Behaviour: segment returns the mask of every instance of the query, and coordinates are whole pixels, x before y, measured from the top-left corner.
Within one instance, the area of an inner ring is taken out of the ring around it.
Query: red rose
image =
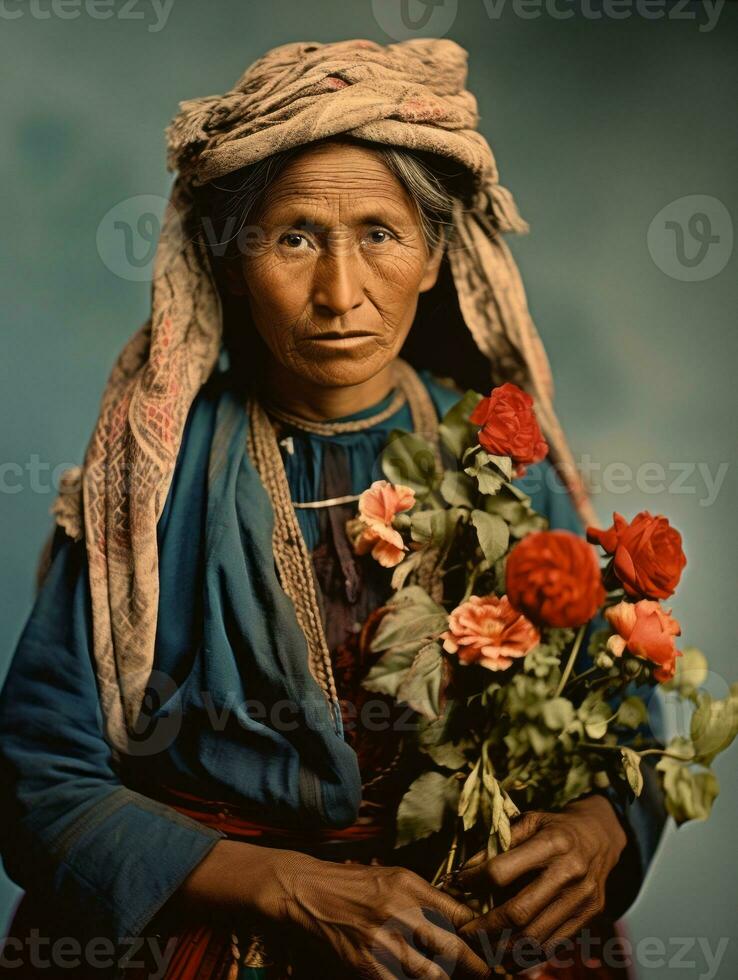
[[[470,422],[481,426],[478,437],[480,445],[488,452],[494,455],[511,457],[515,468],[515,475],[520,477],[525,474],[527,465],[540,461],[547,455],[549,447],[540,430],[533,407],[533,398],[513,383],[505,383],[492,391],[489,397],[482,399],[470,416]]]
[[[594,550],[582,538],[569,531],[555,530],[536,532],[527,536],[514,547],[507,560],[506,577],[506,591],[511,604],[535,623],[555,627],[575,627],[583,624],[593,617],[606,598],[598,561]]]
[[[671,610],[662,608],[657,601],[641,600],[636,603],[621,602],[605,611],[604,615],[617,632],[608,639],[607,648],[613,655],[620,657],[626,649],[635,656],[648,660],[656,665],[655,678],[662,682],[670,680],[675,674],[676,658],[682,654],[676,649],[674,637],[681,634],[680,624],[671,615]]]
[[[679,532],[671,527],[666,517],[660,515],[652,516],[647,510],[638,514],[629,525],[619,513],[613,512],[613,525],[606,530],[587,527],[586,537],[590,542],[598,544],[609,554],[614,555],[613,569],[628,595],[634,598],[665,599],[672,595],[678,583],[686,561]]]

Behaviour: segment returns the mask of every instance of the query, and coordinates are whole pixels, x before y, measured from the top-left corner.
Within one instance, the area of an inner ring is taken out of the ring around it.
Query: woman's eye
[[[297,250],[308,244],[307,238],[302,234],[295,232],[289,232],[280,238],[280,244],[284,244],[291,249]]]
[[[390,232],[382,228],[375,228],[370,231],[367,237],[370,243],[374,245],[379,245],[384,244],[389,241],[394,237]]]

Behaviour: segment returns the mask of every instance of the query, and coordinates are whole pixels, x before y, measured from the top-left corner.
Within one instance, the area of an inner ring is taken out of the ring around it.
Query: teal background
[[[599,517],[609,524],[613,508],[630,517],[642,508],[666,514],[683,533],[688,564],[672,609],[683,625],[683,642],[703,647],[713,666],[708,688],[717,695],[738,675],[735,654],[735,466],[736,255],[707,282],[687,282],[669,277],[652,261],[646,233],[655,214],[672,201],[694,193],[718,198],[735,220],[738,131],[736,124],[738,8],[727,4],[713,31],[699,30],[699,20],[665,18],[587,19],[584,5],[559,0],[558,8],[578,10],[572,19],[517,16],[510,3],[496,19],[482,0],[463,0],[447,34],[470,50],[470,88],[478,96],[482,128],[496,152],[503,183],[512,189],[533,230],[514,245],[557,381],[557,408],[574,450],[601,464],[703,464],[714,475],[721,463],[728,469],[716,499],[705,507],[706,489],[698,473],[662,492],[602,490],[593,497]],[[121,247],[117,232],[103,224],[98,251],[98,225],[114,204],[139,195],[167,195],[163,132],[180,99],[222,92],[264,49],[290,40],[389,39],[373,15],[388,4],[326,0],[256,2],[176,0],[161,31],[149,3],[139,0],[140,19],[95,20],[83,11],[77,19],[0,18],[0,62],[3,66],[3,140],[0,147],[4,204],[0,270],[6,344],[1,366],[3,409],[1,517],[5,544],[0,586],[1,662],[7,663],[31,606],[35,560],[50,526],[51,487],[5,466],[80,462],[108,370],[125,340],[147,315],[149,285],[116,276],[101,260]],[[651,937],[667,944],[666,958],[652,944],[638,976],[652,980],[675,976],[732,979],[737,974],[735,835],[737,747],[716,763],[723,788],[710,821],[669,832],[639,900],[626,919],[633,941]],[[669,965],[678,937],[692,937],[716,950],[722,937],[729,940],[718,971],[710,973],[699,943]],[[18,890],[4,882],[1,908],[8,911]],[[447,0],[432,17],[449,13]]]

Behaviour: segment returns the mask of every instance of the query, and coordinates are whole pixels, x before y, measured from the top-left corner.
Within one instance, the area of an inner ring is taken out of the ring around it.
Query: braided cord
[[[267,412],[253,396],[248,401],[249,428],[248,451],[271,501],[274,517],[273,540],[275,561],[283,589],[293,602],[298,622],[307,642],[309,658],[309,669],[335,711],[339,703],[330,654],[326,641],[310,555],[300,529],[275,431]],[[394,366],[402,405],[406,399],[412,414],[414,430],[433,444],[436,458],[440,463],[437,432],[437,413],[427,390],[411,366],[398,359]],[[433,584],[436,556],[430,550],[426,558],[423,578],[432,594],[438,590]]]

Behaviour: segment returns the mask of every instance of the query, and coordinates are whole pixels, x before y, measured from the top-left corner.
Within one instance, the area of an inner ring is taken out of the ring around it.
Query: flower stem
[[[553,697],[558,697],[563,690],[568,680],[571,673],[582,643],[587,624],[583,624],[579,629],[565,668]]]
[[[663,757],[670,758],[686,764],[692,763],[697,756],[686,758],[664,750],[653,748],[640,751],[636,750],[632,750],[642,758],[649,755],[659,755]],[[626,746],[600,744],[585,742],[580,742],[578,746],[589,749],[619,752]]]

